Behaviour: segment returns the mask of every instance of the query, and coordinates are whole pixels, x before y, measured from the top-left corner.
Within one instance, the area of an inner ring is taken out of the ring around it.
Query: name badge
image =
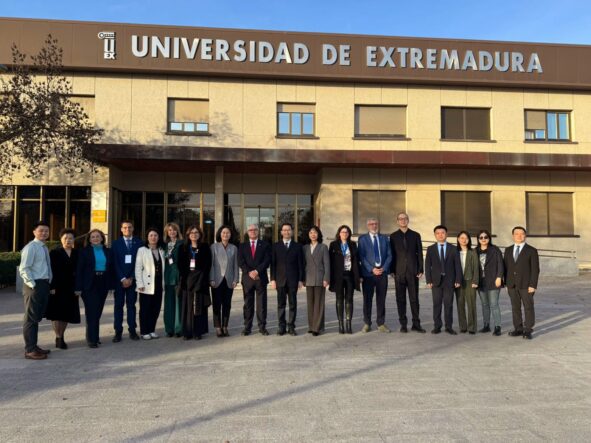
[[[195,260],[193,257],[190,261],[190,269],[193,270],[195,269]]]
[[[126,254],[125,257],[125,264],[131,264],[132,262],[132,255],[130,254]]]
[[[173,257],[169,257],[168,261],[169,265],[172,265],[174,262]]]

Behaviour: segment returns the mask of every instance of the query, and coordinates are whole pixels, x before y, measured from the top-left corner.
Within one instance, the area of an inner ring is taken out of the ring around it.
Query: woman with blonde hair
[[[167,337],[182,337],[182,328],[180,304],[179,280],[178,257],[179,249],[182,244],[182,236],[179,225],[175,223],[168,223],[164,228],[164,233],[163,237],[165,246],[165,270],[164,274],[165,282],[164,313],[164,325]]]

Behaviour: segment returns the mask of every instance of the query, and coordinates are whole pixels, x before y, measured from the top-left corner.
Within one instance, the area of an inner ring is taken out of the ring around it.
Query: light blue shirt
[[[44,242],[34,239],[25,246],[21,252],[21,261],[19,267],[19,273],[24,282],[28,287],[33,288],[35,287],[35,280],[40,280],[45,279],[51,281],[52,277],[51,267],[48,249]]]
[[[95,272],[105,272],[106,270],[106,256],[104,252],[103,245],[94,245],[92,246],[93,250],[95,259]]]

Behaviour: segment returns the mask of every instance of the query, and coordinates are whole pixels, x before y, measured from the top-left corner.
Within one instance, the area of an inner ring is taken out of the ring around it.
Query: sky
[[[367,0],[314,1],[246,0],[237,1],[211,0],[93,0],[0,0],[0,17],[13,17],[173,25],[270,30],[422,37],[555,43],[591,44],[591,0],[521,0],[473,1]]]

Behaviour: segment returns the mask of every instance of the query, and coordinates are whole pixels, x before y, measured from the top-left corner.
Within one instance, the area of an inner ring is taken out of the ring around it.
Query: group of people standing
[[[401,332],[408,333],[407,293],[412,315],[411,330],[424,333],[419,314],[419,279],[424,275],[433,300],[434,335],[444,330],[453,335],[453,303],[455,295],[461,332],[476,333],[476,292],[480,295],[484,324],[479,332],[491,332],[490,317],[492,311],[494,336],[502,335],[499,296],[502,285],[507,286],[512,305],[514,330],[508,335],[530,338],[535,320],[533,299],[539,274],[538,250],[526,243],[526,229],[518,226],[513,229],[514,246],[506,247],[504,257],[493,243],[491,234],[485,230],[478,232],[478,247],[472,249],[470,233],[463,231],[457,236],[457,246],[447,242],[447,228],[442,225],[434,227],[435,243],[428,247],[424,260],[421,235],[410,229],[408,215],[403,212],[397,215],[398,229],[388,237],[379,233],[379,221],[373,218],[367,220],[368,233],[353,242],[351,229],[346,224],[339,227],[334,240],[327,247],[319,226],[313,226],[308,233],[309,242],[303,245],[293,240],[293,226],[285,222],[281,227],[281,239],[272,245],[260,239],[258,225],[247,226],[247,240],[235,246],[229,225],[220,227],[211,246],[203,242],[203,232],[198,225],[189,226],[184,239],[177,224],[166,224],[162,238],[156,229],[147,229],[145,243],[134,235],[133,222],[121,222],[121,235],[108,249],[103,231],[94,228],[86,235],[85,246],[79,251],[74,248],[75,232],[68,228],[59,232],[61,246],[49,252],[45,243],[49,235],[49,226],[41,220],[34,227],[34,239],[23,248],[19,271],[24,283],[25,316],[24,320],[25,358],[45,359],[50,352],[37,346],[38,324],[44,316],[53,322],[57,348],[68,349],[64,337],[68,323],[80,323],[79,298],[84,302],[86,317],[86,341],[90,348],[101,346],[99,325],[108,292],[114,290],[114,344],[122,341],[124,311],[126,307],[129,338],[134,340],[159,338],[155,328],[164,301],[164,328],[167,336],[199,340],[209,332],[208,309],[212,305],[214,326],[217,337],[227,337],[233,292],[239,282],[240,272],[244,298],[242,336],[252,334],[255,311],[259,333],[267,336],[267,286],[277,290],[278,335],[296,335],[297,291],[306,288],[309,333],[317,337],[324,329],[326,290],[335,292],[339,334],[352,334],[353,298],[355,290],[363,292],[363,332],[371,331],[373,298],[375,294],[377,330],[381,332],[391,332],[385,323],[388,276],[393,274]],[[139,329],[137,334],[136,307],[139,293]],[[521,312],[522,304],[525,310],[525,321]]]

